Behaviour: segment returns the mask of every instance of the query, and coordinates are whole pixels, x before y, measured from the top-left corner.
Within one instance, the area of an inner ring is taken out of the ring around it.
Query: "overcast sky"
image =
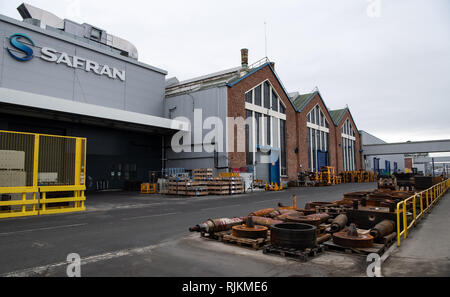
[[[248,48],[250,63],[265,57],[264,21],[267,23],[267,55],[276,65],[276,71],[289,92],[308,92],[318,86],[329,110],[349,106],[359,129],[364,130],[389,142],[450,139],[450,1],[446,0],[331,0],[327,1],[311,0],[286,1],[238,0],[219,1],[205,0],[154,1],[70,0],[27,0],[31,4],[52,12],[60,17],[94,25],[131,42],[139,49],[140,61],[169,71],[168,77],[175,76],[182,80],[234,67],[240,65],[240,48]],[[18,19],[22,19],[16,9],[23,1],[9,0],[0,2],[0,13]]]

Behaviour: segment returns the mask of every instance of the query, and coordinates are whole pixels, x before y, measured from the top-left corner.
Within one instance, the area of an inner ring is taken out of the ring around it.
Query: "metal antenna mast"
[[[266,21],[264,21],[264,25],[265,41],[265,56],[267,59],[267,25]]]

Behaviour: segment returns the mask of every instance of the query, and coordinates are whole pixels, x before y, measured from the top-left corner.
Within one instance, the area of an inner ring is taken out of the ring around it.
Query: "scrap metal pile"
[[[339,184],[344,183],[359,183],[374,182],[376,178],[374,172],[370,171],[361,170],[357,171],[346,171],[336,174],[334,167],[326,166],[321,168],[319,172],[313,172],[303,171],[298,173],[298,177],[297,186],[327,186]]]
[[[352,252],[363,254],[376,253],[381,254],[389,245],[393,243],[396,235],[396,207],[397,203],[411,196],[414,192],[404,191],[399,191],[394,187],[395,181],[385,179],[380,181],[378,190],[367,192],[346,193],[341,201],[329,202],[307,202],[303,208],[297,207],[297,199],[295,195],[293,205],[287,206],[279,203],[277,208],[271,208],[250,212],[248,216],[235,218],[211,219],[188,230],[202,232],[202,237],[214,238],[227,242],[235,242],[241,245],[259,240],[257,247],[263,247],[265,252],[276,252],[282,255],[289,253],[305,257],[305,250],[309,253],[325,246],[330,250]]]

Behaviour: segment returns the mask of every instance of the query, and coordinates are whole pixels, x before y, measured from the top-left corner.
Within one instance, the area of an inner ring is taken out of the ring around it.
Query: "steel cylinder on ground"
[[[291,215],[295,214],[304,215],[304,214],[299,212],[295,210],[288,210],[290,211],[285,211],[280,215],[274,218],[274,219],[284,221],[286,221],[288,216]]]
[[[274,246],[285,248],[301,249],[312,248],[316,246],[317,236],[317,227],[307,224],[293,223],[274,224],[271,228],[271,244]]]
[[[273,208],[267,208],[269,209],[264,209],[253,212],[249,214],[249,216],[266,217],[275,212],[276,210]]]
[[[244,218],[244,222],[247,223],[249,217],[250,218],[253,220],[253,224],[263,226],[269,227],[275,224],[279,224],[284,222],[283,221],[267,218],[255,216],[250,216],[246,218]]]
[[[240,225],[238,226],[234,226],[232,229],[232,235],[236,237],[243,238],[257,239],[262,238],[266,238],[268,233],[268,227],[263,226],[255,225],[251,227],[244,225]]]
[[[393,221],[389,220],[384,220],[378,224],[372,229],[370,231],[370,235],[371,235],[376,239],[378,239],[388,235],[394,232],[395,224]]]
[[[347,216],[345,214],[341,214],[335,218],[332,223],[330,227],[331,232],[337,232],[341,230],[347,226],[348,220]]]
[[[311,224],[309,225],[319,226],[321,223],[321,218],[313,215],[311,215],[305,216],[300,214],[302,213],[297,213],[299,214],[295,214],[287,215],[286,220],[288,222],[296,223]]]
[[[240,225],[244,222],[243,218],[221,218],[219,219],[210,219],[204,222],[193,227],[189,228],[189,231],[194,232],[202,232],[211,233],[224,231],[231,230],[233,226]]]

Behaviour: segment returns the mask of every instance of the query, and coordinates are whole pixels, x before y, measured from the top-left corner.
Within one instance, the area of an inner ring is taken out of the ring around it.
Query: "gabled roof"
[[[336,126],[339,126],[340,123],[347,112],[348,112],[355,126],[357,132],[361,135],[361,131],[359,131],[356,125],[356,123],[349,108],[347,107],[343,109],[329,111],[330,115],[331,115]]]
[[[168,97],[177,95],[181,93],[187,93],[194,92],[215,87],[225,86],[232,87],[241,81],[257,72],[265,67],[269,67],[282,89],[294,109],[296,109],[290,97],[278,76],[268,60],[266,62],[252,68],[246,69],[239,67],[233,68],[226,70],[202,76],[184,81],[178,82],[173,78],[166,80],[167,87],[166,88],[166,98]],[[243,71],[247,72],[243,75],[242,75]]]
[[[345,109],[331,110],[329,111],[330,115],[332,118],[335,125],[339,125],[339,124],[341,121],[347,110],[350,110],[347,108],[343,108]]]
[[[245,75],[234,80],[229,81],[227,85],[231,87],[235,85],[241,81],[255,73],[261,69],[265,67],[269,67],[282,89],[286,96],[289,101],[294,109],[295,110],[296,109],[287,91],[282,82],[273,68],[270,62],[266,62],[260,66],[249,70],[249,72]]]
[[[301,112],[306,106],[319,92],[317,90],[316,92],[305,94],[299,94],[297,93],[295,97],[292,98],[293,103],[297,111],[297,112]]]

